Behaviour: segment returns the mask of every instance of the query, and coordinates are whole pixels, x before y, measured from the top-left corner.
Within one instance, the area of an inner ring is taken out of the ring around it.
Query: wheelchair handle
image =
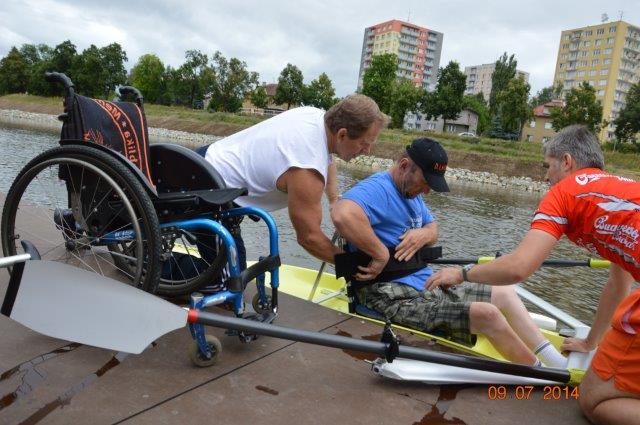
[[[142,109],[143,105],[143,96],[141,92],[136,88],[132,86],[120,86],[118,92],[119,92],[118,97],[122,100],[123,96],[125,96],[129,94],[133,95],[135,99],[135,101]]]
[[[44,77],[47,82],[54,83],[59,83],[63,85],[65,89],[65,112],[71,111],[72,104],[74,100],[75,91],[74,88],[74,84],[71,80],[66,74],[57,72],[45,72]],[[67,114],[63,114],[57,118],[63,121],[67,118]]]

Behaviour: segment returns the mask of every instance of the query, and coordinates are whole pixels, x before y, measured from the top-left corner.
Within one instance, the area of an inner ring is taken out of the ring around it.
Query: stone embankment
[[[548,190],[548,185],[543,182],[535,181],[528,177],[503,177],[487,172],[479,172],[462,169],[448,168],[447,173],[447,180],[454,181],[475,183],[531,192],[542,192]],[[33,113],[15,110],[0,110],[0,123],[20,126],[34,129],[52,131],[59,131],[62,123],[53,115]],[[174,142],[192,148],[206,144],[211,144],[221,137],[210,135],[193,133],[149,127],[149,137],[152,143],[157,142]],[[337,164],[346,168],[357,169],[364,171],[378,171],[388,169],[394,162],[390,159],[381,158],[370,156],[361,156],[347,163],[338,159]]]
[[[446,174],[447,181],[456,181],[464,183],[474,183],[530,192],[544,192],[548,190],[549,186],[543,182],[535,181],[528,177],[505,177],[499,176],[493,173],[472,171],[465,169],[448,168]],[[348,162],[337,159],[338,166],[366,171],[370,170],[377,171],[386,170],[393,164],[394,160],[370,156],[360,156]]]

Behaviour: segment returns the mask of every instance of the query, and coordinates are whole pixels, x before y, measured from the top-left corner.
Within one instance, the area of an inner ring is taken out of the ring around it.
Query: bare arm
[[[323,193],[324,183],[320,174],[313,170],[296,168],[291,168],[281,175],[277,182],[279,187],[285,186],[288,196],[288,206],[290,218],[296,233],[298,243],[311,254],[320,259],[332,263],[334,262],[334,255],[340,251],[321,230],[322,215],[321,198]]]
[[[567,338],[562,346],[562,350],[573,351],[589,351],[593,349],[598,345],[604,334],[610,328],[610,323],[616,308],[623,299],[629,294],[631,286],[634,280],[630,273],[627,272],[619,266],[611,263],[611,267],[608,280],[604,286],[600,297],[598,306],[592,327],[587,338],[583,340],[572,338]]]
[[[337,167],[335,161],[332,161],[328,168],[327,177],[327,183],[325,188],[325,192],[329,203],[329,209],[332,210],[334,205],[339,199],[337,179]]]
[[[368,280],[372,279],[379,274],[387,263],[389,258],[389,251],[386,247],[375,234],[365,213],[357,203],[347,199],[343,199],[337,202],[331,213],[331,217],[337,230],[344,238],[367,254],[373,258],[367,267],[360,268],[361,272],[355,276],[361,280]]]
[[[494,285],[510,285],[525,280],[538,269],[557,242],[556,238],[544,231],[532,229],[525,236],[517,248],[511,253],[500,257],[491,262],[474,266],[467,274],[469,281]],[[461,268],[445,268],[437,272],[428,279],[426,283],[427,289],[432,289],[438,286],[450,286],[463,282]]]

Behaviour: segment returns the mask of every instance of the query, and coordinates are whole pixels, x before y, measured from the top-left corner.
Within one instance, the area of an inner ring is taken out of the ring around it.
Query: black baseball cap
[[[449,188],[444,176],[447,167],[448,159],[446,152],[438,142],[429,138],[414,139],[411,144],[406,147],[407,153],[413,162],[420,167],[423,172],[424,177],[430,188],[438,192],[448,192]]]

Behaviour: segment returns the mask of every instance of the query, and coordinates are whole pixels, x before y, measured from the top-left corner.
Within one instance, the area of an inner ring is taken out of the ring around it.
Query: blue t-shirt
[[[433,217],[420,196],[410,199],[404,198],[395,185],[389,172],[377,173],[361,181],[341,197],[350,200],[358,204],[364,211],[377,237],[387,246],[397,246],[400,242],[400,236],[410,229],[420,228],[434,221]],[[432,268],[426,267],[421,270],[405,277],[399,278],[393,281],[412,286],[422,292],[426,280],[432,273]],[[352,250],[356,249],[352,246],[348,246]]]

